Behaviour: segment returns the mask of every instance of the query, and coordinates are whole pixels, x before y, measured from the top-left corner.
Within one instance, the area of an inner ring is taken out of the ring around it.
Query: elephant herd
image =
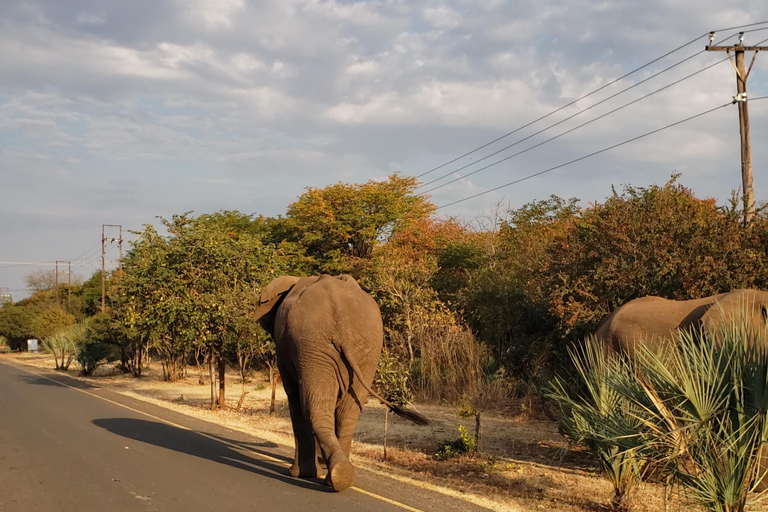
[[[322,463],[327,467],[325,481],[335,492],[352,486],[355,471],[349,459],[352,437],[363,406],[371,394],[396,413],[420,425],[428,424],[427,419],[415,412],[389,403],[371,389],[383,344],[383,327],[381,314],[377,304],[351,277],[322,275],[309,277],[282,276],[273,280],[261,292],[255,317],[275,341],[278,366],[287,396],[295,443],[295,457],[289,473],[294,477],[310,478],[319,477]],[[636,343],[660,343],[676,330],[688,328],[714,330],[746,308],[752,315],[750,321],[764,336],[768,311],[768,293],[756,290],[737,290],[701,299],[676,301],[650,296],[632,300],[616,310],[601,322],[595,335],[615,351],[632,357]]]

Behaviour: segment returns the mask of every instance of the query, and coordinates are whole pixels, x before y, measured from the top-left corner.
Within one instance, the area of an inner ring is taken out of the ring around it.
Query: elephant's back
[[[313,332],[325,332],[337,336],[358,333],[362,335],[383,338],[383,325],[380,310],[374,299],[364,291],[352,277],[323,275],[301,287],[302,282],[297,283],[297,290],[290,293],[284,301],[286,326],[296,334],[305,331],[309,334]]]
[[[649,342],[655,339],[668,338],[674,330],[691,327],[698,324],[702,316],[713,303],[714,298],[679,301],[672,300],[656,296],[645,296],[633,300],[623,305],[602,322],[594,334],[617,351],[632,352],[633,345],[637,342]]]

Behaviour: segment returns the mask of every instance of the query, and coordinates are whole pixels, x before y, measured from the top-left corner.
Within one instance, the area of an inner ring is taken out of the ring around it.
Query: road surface
[[[378,512],[481,511],[488,510],[454,498],[417,488],[390,478],[358,469],[355,488],[336,494],[329,491],[320,480],[298,480],[286,475],[292,450],[251,436],[90,385],[63,375],[22,366],[0,357],[0,512],[125,512],[129,511],[188,512],[262,511],[277,512],[301,511],[318,512],[374,511]]]

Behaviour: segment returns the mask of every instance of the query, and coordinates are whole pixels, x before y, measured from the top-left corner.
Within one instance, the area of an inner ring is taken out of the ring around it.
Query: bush
[[[621,446],[615,438],[619,424],[633,436],[640,431],[640,423],[634,416],[637,412],[629,400],[615,388],[617,382],[625,379],[630,372],[625,360],[608,356],[604,344],[590,337],[586,341],[582,349],[571,351],[571,357],[579,380],[575,390],[560,379],[555,379],[545,393],[559,408],[559,432],[571,442],[586,447],[596,460],[600,473],[612,484],[614,492],[611,503],[615,510],[626,509],[628,495],[640,479],[640,471],[644,463],[635,445]]]
[[[409,382],[409,371],[407,365],[393,357],[386,350],[379,360],[377,371],[374,381],[374,385],[378,392],[388,401],[396,405],[403,405],[411,401],[413,397]]]
[[[120,360],[119,350],[116,346],[96,340],[86,339],[78,345],[76,359],[81,367],[81,375],[90,377],[99,366]]]
[[[561,407],[560,429],[571,439],[588,447],[599,459],[604,473],[612,478],[617,494],[617,504],[622,504],[620,482],[634,483],[641,467],[650,464],[661,475],[682,486],[690,499],[705,509],[714,512],[743,512],[746,506],[762,497],[768,486],[768,470],[766,454],[768,439],[768,348],[765,335],[744,319],[751,315],[744,315],[713,333],[683,331],[676,334],[669,345],[656,349],[640,344],[630,365],[614,357],[607,357],[601,344],[590,338],[583,350],[572,355],[586,392],[575,398],[559,380],[554,382],[550,395]]]
[[[56,370],[67,371],[77,352],[77,342],[80,336],[81,328],[79,324],[57,332],[42,339],[46,351],[50,352],[54,357]]]
[[[443,443],[435,454],[435,457],[439,460],[443,461],[460,456],[470,454],[476,452],[476,440],[474,435],[470,435],[465,427],[462,424],[458,429],[460,436],[458,439]]]

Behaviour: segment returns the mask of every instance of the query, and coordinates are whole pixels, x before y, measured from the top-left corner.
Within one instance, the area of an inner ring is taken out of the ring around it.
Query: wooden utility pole
[[[58,277],[58,273],[59,275],[58,269],[58,265],[59,261],[57,260],[56,259],[55,266],[55,285],[56,303],[58,306],[59,302],[59,296]]]
[[[105,311],[106,280],[105,276],[106,266],[106,257],[105,259],[106,251],[105,242],[110,241],[111,243],[118,242],[119,244],[119,257],[118,266],[120,271],[122,271],[122,244],[123,240],[122,235],[122,226],[118,225],[102,224],[102,237],[101,241],[102,245],[102,266],[101,279],[102,289],[101,312]],[[108,227],[119,229],[119,238],[107,238],[105,229]]]
[[[105,226],[107,225],[102,225],[101,250],[102,255],[101,284],[101,311],[104,312],[105,310],[105,239]]]
[[[768,46],[744,46],[743,41],[744,32],[740,32],[738,44],[731,46],[705,46],[706,51],[725,51],[731,57],[732,51],[736,59],[730,58],[736,71],[737,93],[732,102],[738,105],[740,128],[741,158],[742,187],[744,208],[744,221],[747,225],[754,216],[754,202],[755,204],[753,185],[751,155],[751,146],[749,128],[748,107],[746,83],[758,52],[762,50],[768,50]],[[745,65],[745,54],[748,50],[754,52],[748,70]],[[710,35],[710,43],[714,38],[714,31]]]
[[[68,264],[68,306],[72,305],[71,304],[71,261],[69,261]]]

